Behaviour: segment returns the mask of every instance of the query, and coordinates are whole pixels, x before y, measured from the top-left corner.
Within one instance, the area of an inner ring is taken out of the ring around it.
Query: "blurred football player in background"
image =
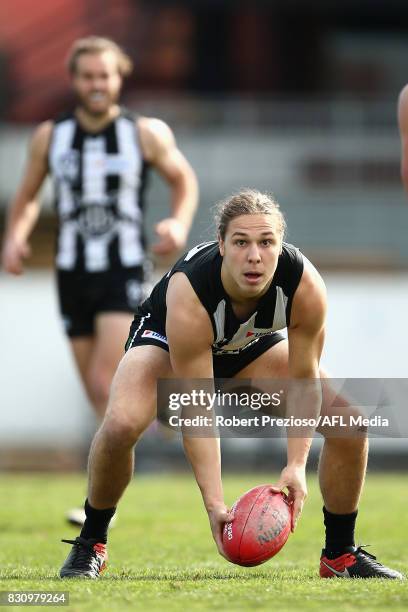
[[[144,194],[147,170],[151,165],[163,177],[170,191],[171,214],[155,226],[159,241],[151,248],[158,256],[173,256],[184,248],[197,204],[198,191],[195,173],[177,146],[172,131],[164,122],[157,119],[134,115],[118,105],[123,80],[132,70],[132,61],[117,44],[109,39],[94,36],[75,41],[68,55],[68,67],[77,102],[76,108],[57,119],[46,121],[38,126],[33,136],[24,177],[9,210],[2,256],[3,267],[9,274],[22,274],[24,259],[30,255],[29,238],[39,215],[38,192],[48,173],[54,182],[59,227],[56,252],[56,272],[61,316],[84,387],[97,415],[101,420],[105,412],[111,380],[121,357],[134,310],[145,297],[146,271],[146,257],[143,224]]]

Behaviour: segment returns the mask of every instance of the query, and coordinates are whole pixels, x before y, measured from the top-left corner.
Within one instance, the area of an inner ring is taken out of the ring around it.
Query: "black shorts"
[[[145,273],[142,267],[130,268],[93,273],[57,270],[57,284],[60,310],[66,332],[69,337],[93,335],[96,315],[109,312],[125,312],[134,313],[137,307],[146,297]]]
[[[270,348],[286,338],[278,331],[260,338],[245,350],[235,354],[213,355],[213,366],[214,378],[232,378],[239,372]],[[137,346],[148,345],[155,345],[169,352],[168,343],[163,325],[152,317],[150,313],[144,313],[141,312],[136,314],[132,323],[125,349],[126,351]]]

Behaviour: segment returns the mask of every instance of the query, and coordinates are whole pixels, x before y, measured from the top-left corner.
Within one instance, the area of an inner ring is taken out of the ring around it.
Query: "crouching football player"
[[[105,565],[108,526],[118,503],[133,475],[133,447],[156,416],[156,384],[158,379],[175,377],[182,379],[212,378],[303,379],[308,383],[307,397],[299,397],[295,391],[286,399],[289,413],[300,409],[308,416],[331,415],[333,398],[325,397],[329,385],[320,385],[319,362],[323,346],[326,310],[326,297],[323,281],[314,267],[297,249],[283,241],[285,224],[278,205],[268,196],[259,192],[247,190],[233,196],[220,206],[218,218],[218,241],[199,245],[188,252],[155,287],[150,296],[137,310],[126,346],[127,350],[114,378],[107,412],[90,450],[88,498],[85,503],[86,520],[79,537],[71,541],[72,549],[60,572],[61,577],[81,577],[97,578]],[[402,578],[401,574],[384,566],[364,550],[355,546],[354,531],[358,505],[366,468],[368,447],[366,436],[332,437],[322,431],[325,441],[319,465],[319,480],[324,503],[326,542],[321,558],[320,573],[321,577]],[[232,518],[223,498],[219,441],[216,437],[201,438],[184,436],[184,446],[201,492],[215,542],[222,556],[222,525]],[[287,464],[275,486],[279,489],[287,488],[293,504],[293,530],[299,517],[307,493],[305,467],[311,443],[311,436],[287,438]],[[286,327],[288,331],[287,341],[279,331]]]

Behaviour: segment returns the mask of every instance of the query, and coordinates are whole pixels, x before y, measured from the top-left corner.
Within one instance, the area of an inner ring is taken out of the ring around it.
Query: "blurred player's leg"
[[[96,316],[96,332],[94,336],[71,338],[71,344],[76,363],[87,394],[98,417],[102,420],[106,409],[111,381],[116,370],[119,362],[124,353],[124,348],[133,316],[129,313],[103,313]]]
[[[88,385],[87,374],[89,365],[94,348],[95,340],[94,335],[90,336],[79,336],[70,338],[70,342],[71,348],[78,371],[88,397],[92,403]]]

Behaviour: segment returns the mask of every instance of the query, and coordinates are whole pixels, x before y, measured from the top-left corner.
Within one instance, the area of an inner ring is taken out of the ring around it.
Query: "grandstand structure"
[[[120,0],[102,3],[98,0],[45,0],[34,4],[24,0],[3,0],[0,9],[0,69],[3,83],[0,158],[0,206],[4,206],[13,192],[21,171],[26,143],[33,125],[68,108],[74,103],[63,67],[66,50],[74,38],[94,33],[113,37],[129,51],[135,63],[134,73],[126,86],[124,101],[132,109],[167,120],[176,131],[202,182],[202,206],[190,241],[195,242],[208,235],[208,206],[231,190],[247,185],[272,190],[284,206],[291,230],[290,238],[323,266],[365,269],[396,269],[408,266],[407,219],[399,174],[399,146],[396,122],[396,99],[405,81],[404,63],[399,60],[408,56],[408,43],[401,24],[408,15],[408,6],[402,1],[368,3],[345,0],[340,8],[318,0],[302,5],[292,1],[237,3],[232,2]],[[156,217],[165,204],[159,184],[153,184]],[[50,221],[46,214],[40,226],[40,235],[48,232]],[[39,263],[51,261],[49,256],[39,258]]]

